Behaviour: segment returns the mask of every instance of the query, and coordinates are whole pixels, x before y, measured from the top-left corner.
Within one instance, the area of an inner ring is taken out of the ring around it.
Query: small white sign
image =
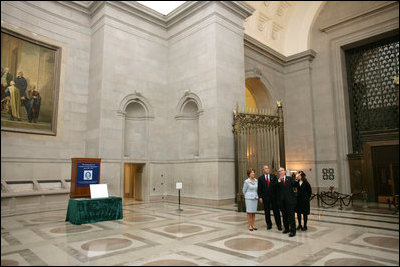
[[[91,198],[107,198],[108,196],[108,191],[107,184],[90,184],[90,190]]]
[[[182,189],[182,182],[177,182],[176,185],[176,189]]]

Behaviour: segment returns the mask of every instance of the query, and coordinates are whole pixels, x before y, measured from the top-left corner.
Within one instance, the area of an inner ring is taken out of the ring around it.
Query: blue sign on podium
[[[96,162],[79,162],[78,161],[77,166],[76,187],[88,186],[91,184],[98,184],[99,182],[99,173],[100,163]]]

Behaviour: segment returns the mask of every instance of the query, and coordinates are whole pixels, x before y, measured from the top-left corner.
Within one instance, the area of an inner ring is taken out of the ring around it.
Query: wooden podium
[[[101,158],[71,158],[72,163],[71,168],[70,198],[90,198],[90,184],[100,184],[100,166]]]

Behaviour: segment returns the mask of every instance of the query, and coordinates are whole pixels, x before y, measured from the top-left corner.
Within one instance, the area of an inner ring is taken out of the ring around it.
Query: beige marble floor
[[[399,266],[399,216],[390,212],[381,212],[377,209],[352,209],[340,210],[336,208],[322,209],[314,206],[309,217],[308,231],[298,231],[294,238],[277,230],[274,224],[271,230],[266,229],[263,213],[256,213],[256,224],[258,231],[248,232],[247,227],[246,214],[236,212],[232,206],[214,208],[191,205],[181,205],[182,211],[178,211],[177,203],[144,203],[127,200],[124,204],[124,215],[122,220],[99,222],[91,224],[75,225],[65,222],[66,210],[60,210],[1,217],[1,266],[14,265],[93,265],[108,266],[155,265],[183,266],[202,265],[206,266],[239,265],[332,265],[341,266],[384,265]]]

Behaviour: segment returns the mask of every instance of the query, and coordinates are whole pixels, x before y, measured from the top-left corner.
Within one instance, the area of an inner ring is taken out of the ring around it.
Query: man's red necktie
[[[269,188],[270,184],[268,177],[267,175],[266,177],[268,185]]]

